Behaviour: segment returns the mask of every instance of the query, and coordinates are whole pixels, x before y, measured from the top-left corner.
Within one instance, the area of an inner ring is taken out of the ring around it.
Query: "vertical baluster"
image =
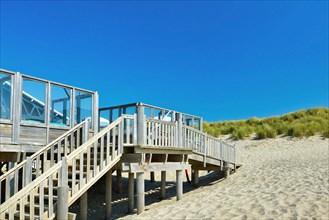
[[[24,201],[26,197],[22,197],[24,198],[20,198],[19,203],[19,213],[20,211],[19,219],[24,219],[24,215],[25,211],[24,213],[25,209],[24,211],[25,207],[25,201]]]
[[[116,139],[116,133],[115,135],[117,128],[117,127],[116,125],[113,129],[112,127],[112,160],[114,160],[115,156]]]
[[[30,219],[35,219],[35,217],[34,214],[35,216],[34,209],[35,209],[34,204],[35,201],[34,196],[35,189],[32,189],[30,192],[30,211],[29,215]]]
[[[104,169],[103,168],[104,156],[104,136],[102,136],[101,139],[101,143],[100,148],[101,146],[100,153],[100,170]]]
[[[76,187],[76,165],[77,161],[76,158],[78,157],[73,157],[71,162],[72,164],[72,194],[74,194]]]
[[[50,175],[48,181],[49,181],[48,184],[48,193],[49,197],[48,202],[48,218],[51,218],[53,214],[53,187],[53,175],[54,174]]]
[[[67,156],[68,152],[68,137],[67,135],[64,139],[64,152],[65,158]]]
[[[15,195],[18,191],[18,172],[17,168],[14,172],[14,193]]]
[[[126,137],[126,143],[129,144],[130,144],[131,140],[130,142],[130,132],[131,134],[130,127],[130,119],[129,118],[125,119],[126,121],[126,135],[127,139]]]
[[[83,157],[84,153],[81,153],[79,156],[79,170],[80,168],[79,173],[79,184],[80,190],[83,186],[84,181],[83,183],[83,177],[84,163],[83,159],[84,159]],[[87,174],[88,176],[88,173]]]
[[[97,153],[98,149],[97,150],[98,144],[98,140],[95,140],[97,141],[93,143],[93,148],[94,152],[92,153],[94,153],[93,162],[94,167],[93,168],[94,172],[93,173],[94,176],[92,177],[95,177],[97,173],[97,155],[98,157]]]
[[[39,214],[41,220],[43,218],[44,210],[44,186],[42,181],[39,185]]]
[[[110,161],[110,131],[108,131],[106,135],[106,165],[108,165]]]
[[[76,147],[77,149],[80,145],[81,137],[81,130],[84,128],[82,127],[84,126],[80,127],[77,129],[76,144],[77,145]]]
[[[35,164],[36,168],[36,177],[40,176],[40,155],[37,155]]]
[[[63,141],[59,140],[57,144],[57,161],[58,163],[61,159],[61,153],[62,143],[61,142]]]

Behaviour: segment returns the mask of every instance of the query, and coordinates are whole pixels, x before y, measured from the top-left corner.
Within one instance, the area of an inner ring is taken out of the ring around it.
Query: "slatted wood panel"
[[[12,139],[12,125],[10,124],[0,124],[0,137],[1,143],[10,143]]]
[[[20,130],[20,142],[27,144],[28,143],[34,144],[35,143],[42,144],[46,144],[46,133],[47,129],[46,128],[30,126],[26,125],[21,125]]]

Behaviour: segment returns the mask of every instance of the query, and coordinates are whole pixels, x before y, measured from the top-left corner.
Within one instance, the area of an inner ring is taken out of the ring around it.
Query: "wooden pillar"
[[[150,174],[150,182],[154,182],[155,180],[155,175],[153,171],[151,171]]]
[[[128,186],[128,211],[129,213],[133,213],[134,209],[134,173],[129,173]]]
[[[224,162],[224,174],[226,178],[230,175],[230,166],[229,162]]]
[[[166,189],[165,190],[166,186],[166,171],[161,171],[161,193],[160,197],[161,199],[165,199]]]
[[[57,219],[68,219],[68,199],[69,187],[67,186],[59,186],[57,190],[58,195],[57,208]]]
[[[80,219],[83,220],[87,220],[87,216],[88,204],[88,191],[86,191],[80,198]]]
[[[109,220],[111,215],[111,210],[112,194],[112,170],[109,170],[106,175],[106,219]]]
[[[197,187],[199,186],[199,170],[194,170],[194,186]]]
[[[62,162],[62,166],[60,172],[59,186],[57,190],[58,201],[57,202],[57,219],[67,219],[68,217],[68,198],[69,188],[68,184],[67,161],[65,157],[63,157]]]
[[[119,168],[117,171],[117,192],[120,194],[122,194],[122,172]]]
[[[176,189],[177,197],[177,201],[182,199],[183,193],[183,174],[182,176],[183,171],[181,170],[176,170]]]
[[[138,173],[137,174],[137,214],[141,214],[144,211],[145,207],[144,208],[145,202],[145,197],[144,190],[145,192],[144,181],[144,172],[140,172]]]
[[[145,121],[144,106],[137,105],[137,145],[141,146],[145,146],[146,142],[146,132]]]

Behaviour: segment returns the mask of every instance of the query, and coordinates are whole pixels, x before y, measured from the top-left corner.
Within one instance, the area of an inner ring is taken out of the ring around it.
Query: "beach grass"
[[[286,114],[282,116],[278,116],[265,118],[251,118],[246,120],[215,122],[203,122],[203,130],[209,134],[218,137],[221,135],[231,135],[231,137],[237,140],[243,139],[255,134],[257,139],[274,138],[278,135],[281,135],[295,137],[307,137],[317,135],[319,134],[325,138],[329,138],[329,108],[321,107],[302,110]]]

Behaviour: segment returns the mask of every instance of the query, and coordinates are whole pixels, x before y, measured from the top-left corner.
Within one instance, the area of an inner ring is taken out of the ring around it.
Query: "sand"
[[[127,215],[127,194],[114,194],[113,219],[236,219],[329,219],[329,140],[315,136],[310,138],[292,139],[287,137],[264,140],[252,140],[232,141],[238,151],[238,162],[244,165],[226,179],[217,172],[203,172],[199,188],[195,188],[186,182],[184,184],[184,195],[182,200],[176,201],[174,184],[175,172],[168,172],[168,188],[167,193],[168,199],[162,201],[158,199],[160,182],[151,183],[146,180],[146,212],[139,214]],[[104,219],[104,183],[100,181],[98,187],[91,189],[89,193],[94,199],[99,198],[102,202],[89,202],[88,215],[96,219]],[[127,189],[127,180],[124,178],[124,189]],[[156,180],[160,180],[160,174],[156,173]],[[77,206],[74,210],[78,212]]]

